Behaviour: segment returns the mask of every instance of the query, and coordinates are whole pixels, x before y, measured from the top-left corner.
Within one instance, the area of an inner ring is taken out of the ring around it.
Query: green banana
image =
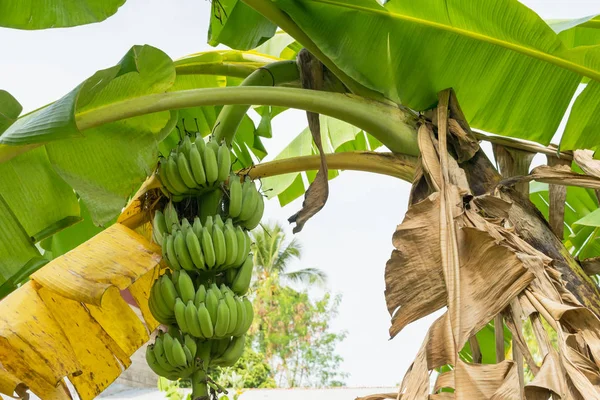
[[[185,317],[187,326],[189,333],[195,337],[200,338],[204,338],[201,329],[198,317],[198,311],[192,301],[189,301],[185,307]]]
[[[190,332],[187,323],[185,316],[185,311],[186,307],[182,300],[179,298],[177,298],[176,303],[174,308],[176,321],[179,328],[182,332],[186,333]]]
[[[150,296],[153,298],[155,307],[159,314],[171,320],[173,316],[173,309],[169,308],[162,296],[161,293],[158,279],[153,284]]]
[[[164,341],[163,336],[160,330],[160,335],[156,337],[155,343],[153,348],[153,352],[158,363],[161,368],[167,371],[172,371],[173,368],[168,361],[164,349]]]
[[[214,224],[214,220],[212,215],[208,215],[205,220],[204,227],[207,228],[209,233],[212,233],[212,229]]]
[[[173,356],[172,350],[173,346],[174,340],[170,334],[169,333],[165,333],[162,337],[163,339],[162,343],[163,343],[164,354],[168,362],[172,367],[176,367],[177,365]]]
[[[189,162],[193,177],[198,186],[205,186],[207,182],[206,181],[206,176],[203,164],[201,155],[197,147],[196,143],[192,143],[189,156]]]
[[[185,335],[184,339],[185,347],[188,348],[193,358],[194,356],[195,358],[197,351],[197,345],[195,339],[188,335]]]
[[[251,327],[253,320],[254,316],[254,312],[252,304],[248,299],[249,298],[243,297],[243,302],[245,307],[246,313],[245,312],[246,317],[243,329],[243,332],[246,332]]]
[[[193,282],[191,278],[187,272],[182,269],[179,274],[177,282],[176,287],[177,288],[181,298],[185,305],[189,300],[193,301],[195,296],[195,291]]]
[[[153,220],[153,232],[157,239],[157,243],[162,246],[164,236],[168,231],[164,214],[160,210],[156,210]]]
[[[164,214],[165,222],[167,228],[167,232],[169,233],[173,233],[173,225],[180,226],[179,219],[177,212],[173,204],[173,202],[169,201],[166,206],[164,210]]]
[[[227,334],[233,334],[236,326],[238,317],[237,313],[237,309],[235,300],[230,291],[225,294],[225,301],[228,307],[229,311],[229,322],[227,330]]]
[[[218,171],[218,175],[217,179],[220,183],[226,181],[230,171],[231,167],[231,157],[229,149],[224,142],[219,148],[217,153]]]
[[[246,250],[247,246],[246,242],[249,241],[248,238],[241,227],[237,226],[235,231],[237,244],[237,253],[236,258],[233,265],[236,267],[240,266],[245,260],[248,254]]]
[[[192,271],[194,270],[194,264],[188,251],[185,238],[182,230],[178,230],[175,235],[174,243],[174,247],[177,259],[179,263],[185,270]]]
[[[212,236],[215,253],[215,265],[220,266],[224,264],[226,259],[226,252],[227,252],[223,230],[221,228],[218,224],[214,224],[213,227]]]
[[[193,365],[194,361],[194,357],[191,352],[185,344],[182,345],[182,346],[186,359],[186,365],[191,366],[189,365]]]
[[[210,286],[211,290],[212,289],[216,296],[219,300],[224,298],[223,293],[217,284],[213,282]]]
[[[228,219],[224,230],[224,234],[226,253],[226,258],[224,264],[227,266],[232,266],[237,258],[238,252],[237,240],[236,236],[235,229],[231,223],[231,219]]]
[[[204,257],[204,260],[209,270],[210,269],[214,268],[216,260],[215,251],[212,238],[210,232],[206,226],[202,229],[201,244]]]
[[[198,132],[197,134],[196,132],[196,137],[194,141],[194,142],[198,148],[202,155],[202,153],[204,150],[206,146],[206,143],[200,132]]]
[[[168,324],[172,322],[172,318],[167,315],[166,315],[156,306],[154,298],[152,294],[149,298],[148,305],[151,313],[156,320],[162,324]]]
[[[191,258],[196,268],[202,270],[206,270],[204,259],[200,243],[193,229],[189,229],[186,235],[186,244]]]
[[[214,290],[215,289],[210,288],[207,290],[205,304],[210,316],[212,321],[216,321],[217,316],[217,312],[219,303],[219,299],[217,295]]]
[[[184,193],[188,192],[188,188],[183,181],[179,173],[178,167],[175,159],[176,155],[173,151],[169,157],[168,157],[166,165],[166,176],[168,180],[175,189],[180,193]]]
[[[224,222],[222,218],[219,214],[217,214],[213,216],[213,224],[218,225],[222,230],[224,227]]]
[[[181,344],[178,340],[174,339],[173,340],[173,344],[171,350],[172,355],[173,359],[175,362],[174,366],[177,367],[184,367],[187,365],[187,361],[185,353]]]
[[[245,333],[243,329],[245,326],[247,316],[246,315],[246,310],[243,302],[241,298],[235,297],[235,302],[237,313],[237,320],[236,325],[232,334],[232,336],[239,336]]]
[[[146,361],[148,365],[152,370],[154,372],[158,375],[167,378],[173,377],[173,372],[164,369],[159,365],[154,352],[154,345],[149,345],[146,349]]]
[[[241,335],[232,339],[227,348],[222,355],[216,358],[211,361],[214,365],[225,367],[233,366],[238,360],[242,356],[245,346],[245,335]]]
[[[201,303],[205,302],[207,291],[206,292],[206,287],[204,285],[200,285],[196,291],[196,294],[194,300],[194,304],[197,308],[199,307]]]
[[[201,237],[202,227],[202,225],[199,217],[197,215],[194,219],[193,226],[192,228],[194,233],[195,233],[198,238]]]
[[[209,311],[204,303],[201,303],[197,309],[198,319],[203,337],[208,338],[212,338],[214,334],[213,320],[210,315]]]
[[[229,309],[224,299],[220,299],[219,302],[216,321],[214,325],[214,333],[215,337],[222,337],[226,335],[228,330],[229,322]]]
[[[212,340],[213,344],[211,348],[211,358],[213,359],[219,357],[223,355],[231,341],[231,337],[227,337],[222,339]]]
[[[160,292],[163,300],[166,305],[169,309],[174,310],[176,300],[179,296],[173,283],[167,275],[163,275],[160,279]]]
[[[204,168],[206,175],[206,180],[208,184],[212,184],[217,181],[218,175],[218,166],[216,153],[210,144],[205,147],[203,161]],[[176,186],[175,188],[179,190]],[[170,176],[167,177],[170,179]]]
[[[192,229],[191,228],[191,225],[188,219],[184,217],[181,221],[181,229],[184,234],[186,234],[188,230]]]
[[[252,255],[248,255],[244,263],[240,268],[236,276],[231,285],[231,289],[238,295],[244,295],[248,291],[250,284],[252,276],[253,264],[253,259]]]
[[[216,154],[217,154],[219,149],[219,145],[212,137],[206,144],[206,146],[211,148],[214,152]]]
[[[262,218],[264,211],[265,204],[262,194],[257,192],[258,203],[253,215],[247,220],[243,224],[247,230],[252,230],[256,228],[259,224]]]
[[[228,214],[233,218],[238,217],[241,211],[242,205],[242,185],[238,176],[233,173],[229,178],[229,209]]]
[[[183,334],[182,334],[180,329],[179,328],[176,324],[171,324],[173,325],[169,325],[167,331],[169,333],[173,339],[177,339],[181,341],[183,340]]]
[[[186,134],[181,142],[179,146],[179,152],[184,154],[187,157],[189,157],[189,153],[191,149],[192,142],[190,137]]]
[[[251,250],[252,244],[253,244],[252,240],[249,235],[247,231],[244,231],[245,239],[245,254],[249,254]]]
[[[243,195],[242,208],[239,217],[240,221],[245,221],[249,219],[254,213],[257,207],[258,203],[258,193],[253,182],[247,180],[244,184]]]
[[[239,270],[239,268],[229,268],[225,271],[224,278],[228,285],[231,285],[237,274]]]
[[[176,255],[174,244],[174,235],[172,234],[167,237],[166,243],[167,251],[167,258],[171,267],[175,270],[177,270],[181,269],[181,266],[178,261]]]
[[[162,257],[162,261],[163,259],[166,263],[168,260],[167,248],[166,244],[167,240],[170,235],[171,234],[166,233],[163,237],[163,242],[161,245]]]
[[[169,192],[174,195],[178,195],[182,194],[182,193],[175,189],[171,183],[170,183],[166,174],[166,168],[167,160],[163,158],[159,161],[158,173],[159,179],[163,185],[167,190]]]
[[[194,179],[188,162],[184,153],[181,152],[177,154],[177,165],[179,174],[184,184],[190,189],[194,189],[198,187]]]

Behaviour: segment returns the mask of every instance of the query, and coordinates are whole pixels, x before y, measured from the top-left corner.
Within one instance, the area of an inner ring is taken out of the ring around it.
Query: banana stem
[[[277,86],[295,81],[299,79],[299,72],[295,61],[282,61],[280,62],[275,62],[258,69],[248,76],[239,86]],[[250,105],[226,105],[220,112],[212,134],[217,141],[223,138],[229,147],[231,143],[240,124]]]
[[[197,370],[192,376],[192,400],[205,400],[209,399],[209,395],[207,381],[206,370],[202,369]]]

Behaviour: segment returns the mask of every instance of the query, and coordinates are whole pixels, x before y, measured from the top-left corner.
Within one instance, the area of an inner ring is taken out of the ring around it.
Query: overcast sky
[[[329,200],[325,208],[309,222],[298,236],[304,248],[304,258],[293,267],[319,267],[329,275],[329,291],[343,294],[339,317],[332,323],[335,330],[346,330],[349,336],[338,348],[343,359],[342,370],[351,374],[346,381],[349,386],[395,385],[401,380],[417,351],[431,319],[424,319],[408,327],[393,340],[388,342],[389,317],[384,300],[384,266],[392,250],[391,235],[404,216],[410,187],[406,182],[367,173],[346,172],[331,182]],[[149,44],[161,49],[174,59],[192,53],[211,49],[206,43],[210,4],[208,0],[129,0],[115,16],[99,24],[67,29],[28,32],[0,28],[3,60],[0,64],[0,88],[11,92],[28,111],[61,97],[97,70],[113,65],[135,44]],[[600,5],[597,0],[528,0],[523,2],[546,19],[573,18],[600,13]],[[267,145],[273,156],[306,125],[303,112],[293,112],[274,119],[274,137]],[[281,209],[275,199],[267,203],[266,218],[283,222],[299,209],[301,199]]]

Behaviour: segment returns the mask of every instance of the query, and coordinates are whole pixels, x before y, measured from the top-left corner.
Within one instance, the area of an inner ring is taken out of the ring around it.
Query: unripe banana
[[[164,236],[168,231],[164,215],[160,210],[156,210],[153,220],[153,233],[157,239],[157,243],[162,246]]]
[[[244,295],[248,291],[250,284],[252,276],[253,264],[253,259],[252,255],[248,255],[244,263],[240,268],[236,276],[231,285],[233,292],[240,296]]]
[[[197,309],[198,319],[203,337],[208,338],[212,338],[214,334],[213,320],[210,315],[209,311],[204,303],[201,303]]]
[[[257,192],[258,203],[253,215],[249,219],[243,223],[247,230],[252,230],[256,228],[259,224],[262,218],[264,211],[265,204],[264,203],[264,199],[261,194]]]
[[[193,229],[189,229],[186,235],[186,245],[193,263],[197,269],[206,270],[205,262],[200,243]]]
[[[200,325],[198,315],[198,311],[192,301],[189,301],[185,307],[185,317],[189,333],[195,337],[200,338],[204,338]]]
[[[181,298],[185,305],[189,300],[193,301],[195,296],[195,291],[193,282],[191,278],[187,272],[182,269],[179,274],[176,286]]]
[[[231,157],[229,149],[224,142],[219,148],[217,153],[218,169],[218,176],[217,180],[220,182],[226,181],[230,171],[231,167]]]
[[[199,217],[195,217],[194,219],[193,228],[192,228],[197,237],[200,238],[201,236],[202,229],[202,225]]]
[[[206,144],[207,147],[211,147],[215,154],[217,154],[219,149],[219,145],[216,141],[215,139],[214,141],[212,137]]]
[[[229,219],[225,225],[224,234],[226,253],[226,258],[224,264],[227,266],[231,266],[234,264],[238,254],[238,250],[237,241],[235,230],[231,222],[233,220]]]
[[[204,285],[200,285],[196,291],[195,297],[194,300],[194,305],[195,305],[197,309],[200,305],[200,304],[205,302],[207,291],[206,292],[206,287]]]
[[[153,297],[154,305],[156,309],[163,318],[172,319],[173,315],[173,309],[168,306],[162,296],[160,289],[160,285],[157,279],[153,284],[151,291],[151,297]]]
[[[243,332],[247,332],[251,326],[253,321],[254,316],[254,312],[252,304],[248,299],[248,298],[244,297],[243,300],[246,312],[245,314],[246,316],[245,323],[243,328]]]
[[[248,233],[248,231],[244,231],[245,239],[246,237],[245,244],[245,254],[249,254],[253,243],[251,238]]]
[[[236,235],[237,246],[237,253],[235,261],[233,265],[236,267],[242,265],[248,255],[248,251],[246,251],[246,248],[249,247],[246,242],[250,240],[249,239],[240,226],[237,226],[235,231]]]
[[[204,168],[206,175],[206,180],[208,184],[212,184],[217,181],[218,175],[218,169],[217,156],[212,146],[206,145],[204,152],[203,162]],[[175,188],[179,190],[176,186]],[[170,176],[167,177],[170,179]]]
[[[214,290],[215,289],[209,288],[207,291],[205,303],[208,311],[213,322],[216,321],[219,301],[219,299],[217,295]]]
[[[214,327],[214,333],[215,337],[222,337],[226,335],[228,330],[229,322],[229,309],[224,299],[220,299],[219,302],[216,321]]]
[[[194,264],[188,251],[185,238],[182,230],[178,230],[175,235],[174,243],[174,247],[177,259],[179,263],[185,270],[192,271],[194,270]]]
[[[196,143],[192,143],[189,156],[189,162],[193,177],[195,181],[198,185],[202,187],[206,185],[206,176],[203,164],[201,155],[197,147]]]
[[[190,366],[193,365],[194,361],[194,358],[191,352],[185,344],[182,345],[182,346],[186,359],[186,366]]]
[[[211,234],[207,227],[205,226],[202,231],[201,242],[202,249],[206,266],[210,269],[214,268],[216,262],[215,251]]]
[[[212,229],[214,224],[214,220],[212,215],[208,215],[205,220],[204,227],[207,228],[209,233],[212,233]]]
[[[225,246],[225,238],[223,232],[221,228],[218,224],[214,224],[213,227],[212,236],[215,253],[215,265],[220,266],[224,264],[226,259],[226,254],[227,250]]]
[[[235,301],[237,313],[237,322],[233,332],[231,336],[240,336],[246,332],[242,329],[245,327],[247,315],[246,317],[246,310],[243,302],[241,298],[237,297],[236,296]]]
[[[177,153],[177,165],[179,174],[183,182],[189,189],[194,189],[198,187],[194,179],[188,162],[183,152]]]
[[[167,160],[162,158],[159,162],[158,173],[159,179],[162,184],[171,194],[178,195],[182,194],[181,192],[177,191],[169,181],[167,176],[166,173],[166,168]]]
[[[217,214],[213,216],[213,224],[219,226],[222,230],[224,227],[224,222],[222,218],[219,214]]]
[[[151,313],[156,320],[162,324],[168,324],[172,322],[172,318],[160,311],[156,305],[155,302],[153,295],[150,295],[148,302],[148,305]]]
[[[173,340],[172,351],[172,355],[173,359],[175,362],[174,366],[177,367],[184,367],[187,365],[187,361],[185,353],[181,344],[178,340],[174,339]]]
[[[166,244],[167,240],[170,235],[171,234],[166,233],[163,237],[163,242],[161,245],[162,256],[162,260],[164,260],[168,265],[168,259],[167,248]]]
[[[206,143],[200,132],[199,131],[196,135],[195,141],[194,142],[196,145],[202,155],[206,146]]]
[[[164,354],[168,362],[172,367],[176,367],[178,365],[177,364],[173,355],[172,349],[173,349],[174,340],[169,333],[165,333],[162,337],[163,339],[162,343],[163,343]]]
[[[177,226],[178,227],[180,226],[179,219],[177,212],[173,204],[173,202],[169,201],[166,206],[164,210],[164,214],[165,222],[167,228],[167,232],[169,233],[173,233],[173,225]]]
[[[241,211],[243,198],[242,193],[242,185],[238,176],[234,174],[232,174],[229,179],[229,209],[228,214],[233,218],[238,217]]]
[[[185,156],[189,158],[189,153],[191,149],[192,142],[190,137],[186,134],[181,142],[179,146],[179,152],[184,154]]]
[[[176,303],[174,308],[176,321],[179,328],[182,332],[187,333],[189,332],[189,330],[185,316],[185,309],[186,309],[185,305],[182,301],[181,298],[177,298]]]
[[[176,154],[173,152],[168,158],[166,164],[166,176],[168,180],[175,189],[180,193],[185,193],[189,190],[183,181],[179,173],[177,164],[175,160]]]
[[[213,344],[211,350],[211,359],[214,359],[219,357],[223,355],[229,345],[231,341],[231,337],[225,337],[227,338],[213,340],[212,343]]]
[[[225,301],[228,307],[229,311],[229,322],[227,330],[227,334],[233,334],[236,326],[238,317],[237,313],[237,309],[235,300],[230,291],[225,294]]]
[[[213,282],[210,286],[211,290],[212,289],[216,296],[219,300],[224,298],[221,290],[217,284]]]
[[[192,354],[192,357],[195,357],[197,352],[197,345],[195,339],[188,335],[185,335],[184,339],[185,347],[189,349],[191,354]]]
[[[146,361],[148,365],[152,370],[154,372],[158,375],[167,378],[171,377],[174,373],[164,369],[159,365],[153,350],[154,345],[149,345],[146,349]]]
[[[225,367],[233,366],[243,354],[245,346],[245,335],[243,335],[232,339],[224,353],[219,357],[212,360],[213,364],[218,366]]]
[[[164,348],[164,335],[161,333],[156,339],[153,348],[153,352],[156,359],[158,363],[161,368],[167,371],[172,371],[173,369],[172,365],[167,360]]]
[[[233,282],[236,276],[239,271],[239,268],[230,268],[225,271],[225,275],[224,276],[226,281],[228,285],[231,285]]]
[[[258,203],[258,199],[255,195],[256,190],[255,186],[253,182],[248,180],[244,183],[242,191],[243,195],[242,206],[238,220],[245,221],[250,218],[253,214],[256,208]]]
[[[179,296],[173,283],[167,275],[163,275],[160,279],[160,291],[165,304],[170,309],[174,310],[176,298]]]
[[[188,219],[184,217],[181,221],[181,229],[184,234],[186,234],[188,230],[192,229],[191,228],[191,225]]]

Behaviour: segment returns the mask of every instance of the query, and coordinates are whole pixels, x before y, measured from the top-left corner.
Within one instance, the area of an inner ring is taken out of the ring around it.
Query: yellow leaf
[[[19,384],[19,380],[15,376],[11,374],[0,366],[0,393],[12,396],[15,388]]]
[[[114,286],[121,290],[127,288],[141,276],[158,264],[161,259],[161,251],[159,246],[150,242],[130,229],[120,224],[115,224],[65,255],[54,260],[32,275],[32,279],[64,297],[98,306],[102,303],[103,294],[109,287]]]
[[[114,341],[95,320],[81,303],[63,297],[45,288],[39,288],[38,293],[65,333],[72,347],[81,368],[77,373],[70,375],[69,379],[74,386],[82,400],[93,399],[114,381],[121,373],[121,366],[113,354],[113,350],[118,346]]]

